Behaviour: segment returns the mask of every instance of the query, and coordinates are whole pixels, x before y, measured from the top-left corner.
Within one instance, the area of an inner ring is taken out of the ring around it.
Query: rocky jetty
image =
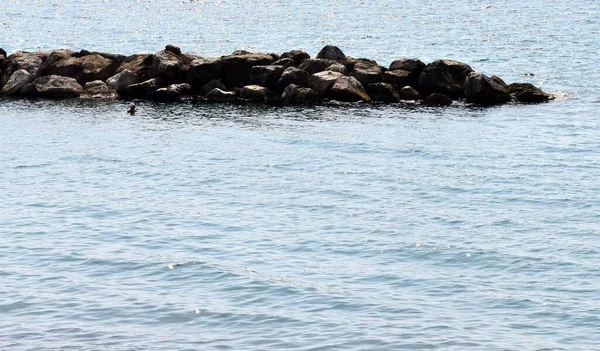
[[[164,50],[151,54],[137,54],[129,56],[99,52],[62,50],[35,52],[18,51],[9,55],[0,47],[0,96],[8,98],[38,98],[61,99],[73,98],[90,99],[142,99],[164,101],[179,101],[185,99],[214,102],[228,102],[239,101],[272,105],[293,104],[315,104],[328,100],[370,103],[393,103],[405,100],[414,101],[427,106],[448,106],[457,101],[484,106],[498,105],[511,102],[524,103],[538,103],[552,100],[553,96],[528,83],[505,83],[501,78],[477,72],[468,64],[451,60],[438,60],[427,64],[415,58],[400,58],[392,62],[389,67],[383,67],[373,60],[346,56],[339,47],[326,45],[314,58],[302,50],[292,50],[279,54],[238,51],[226,56],[208,58],[186,53],[176,46],[167,45]]]

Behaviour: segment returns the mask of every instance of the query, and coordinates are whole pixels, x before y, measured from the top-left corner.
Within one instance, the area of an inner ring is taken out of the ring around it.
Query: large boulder
[[[422,100],[421,104],[425,106],[436,106],[434,107],[443,106],[450,106],[452,103],[452,99],[445,95],[438,93],[433,93]]]
[[[249,86],[244,86],[240,93],[240,99],[244,101],[251,102],[259,103],[276,104],[280,101],[280,96],[272,90],[262,86],[256,85],[247,85]]]
[[[328,67],[337,62],[333,60],[326,59],[322,59],[316,58],[318,59],[307,59],[301,62],[299,68],[307,71],[309,75],[324,71]]]
[[[395,70],[389,70],[383,73],[382,81],[387,83],[396,85],[400,87],[409,86],[416,86],[418,76],[415,75],[409,71],[400,69]]]
[[[157,89],[155,93],[155,99],[166,101],[180,101],[182,97],[191,93],[192,89],[190,84],[184,83],[178,84],[172,84],[166,87]]]
[[[15,95],[19,93],[22,88],[26,85],[30,83],[34,80],[34,76],[25,70],[21,69],[13,73],[0,92],[0,95],[10,96],[11,95]]]
[[[21,94],[34,97],[42,97],[54,99],[58,99],[75,98],[81,95],[83,88],[74,78],[54,75],[38,77],[35,81],[24,86],[21,90]]]
[[[206,95],[213,90],[217,88],[218,89],[225,91],[226,87],[220,80],[214,79],[204,85],[200,90],[200,94],[205,95]]]
[[[115,90],[110,89],[107,84],[100,80],[89,82],[84,85],[83,90],[80,97],[86,99],[112,99],[117,97]]]
[[[405,58],[403,59],[395,60],[390,64],[389,69],[390,71],[396,70],[400,70],[407,71],[412,73],[414,77],[418,77],[423,70],[426,66],[421,60],[414,58]]]
[[[270,88],[271,89],[276,89],[277,84],[284,71],[285,70],[283,66],[270,65],[266,66],[259,65],[252,67],[251,72],[251,80],[254,84]]]
[[[0,85],[3,85],[9,80],[13,73],[21,69],[25,70],[33,76],[36,76],[37,72],[40,67],[42,63],[42,59],[38,53],[34,53],[26,52],[19,51],[14,53],[7,57],[4,66],[4,74],[0,81]]]
[[[550,100],[554,99],[554,96],[544,92],[540,89],[529,83],[515,83],[508,85],[508,90],[511,95],[516,101],[526,103],[535,103],[546,102]]]
[[[43,61],[38,70],[35,77],[39,77],[51,74],[48,69],[53,65],[62,60],[67,59],[71,57],[79,57],[75,55],[79,53],[69,50],[56,50],[49,53]]]
[[[240,54],[225,56],[221,57],[222,65],[222,82],[229,87],[242,87],[251,84],[251,73],[252,67],[262,65],[269,65],[275,61],[271,55],[256,53],[255,54],[249,53],[243,53],[245,54]]]
[[[153,66],[153,76],[162,78],[168,82],[179,82],[183,80],[183,74],[186,63],[183,57],[170,51],[158,51],[153,57],[152,68]]]
[[[322,59],[335,60],[342,60],[346,59],[346,57],[342,50],[337,47],[338,46],[329,45],[324,46],[317,55],[316,58]]]
[[[283,53],[280,58],[284,59],[288,58],[293,60],[295,64],[295,65],[299,65],[303,60],[310,59],[310,55],[307,53],[301,50],[291,50],[291,51]]]
[[[374,83],[381,82],[383,72],[383,68],[376,63],[377,62],[373,63],[368,61],[360,61],[356,63],[355,62],[354,67],[353,76],[364,86]]]
[[[348,74],[348,70],[346,66],[340,63],[336,62],[325,68],[325,71],[330,71],[342,73],[342,74],[346,75]]]
[[[238,93],[234,91],[226,91],[223,89],[215,88],[206,94],[206,99],[209,101],[219,102],[226,101],[233,101],[237,99],[238,97]]]
[[[389,102],[397,102],[401,99],[397,91],[397,87],[387,83],[377,82],[379,83],[373,83],[366,86],[366,90],[368,94],[374,101]]]
[[[146,81],[153,78],[153,67],[154,55],[150,54],[136,54],[130,56],[126,58],[116,71],[117,74],[125,70],[129,70],[130,71],[138,76],[139,81]]]
[[[319,102],[320,98],[316,92],[309,88],[299,86],[294,84],[290,84],[284,91],[281,97],[283,101],[288,104],[314,104]]]
[[[276,85],[276,89],[281,92],[285,90],[290,84],[293,84],[304,87],[307,87],[309,83],[309,79],[310,75],[304,70],[298,68],[292,67],[288,67],[282,74],[278,81]]]
[[[343,73],[328,71],[316,73],[309,77],[308,86],[317,93],[321,96],[325,95],[327,92],[335,83],[339,78],[343,77]]]
[[[447,60],[437,60],[427,65],[419,76],[418,81],[418,89],[421,94],[425,96],[435,93],[440,93],[452,98],[460,98],[464,97],[464,84],[466,77],[474,70],[468,65],[457,61]]]
[[[143,82],[134,84],[129,86],[125,89],[119,92],[120,95],[127,97],[139,98],[154,99],[157,91],[159,89],[167,86],[167,82],[161,78],[153,78]]]
[[[118,92],[125,90],[128,86],[139,83],[139,79],[137,75],[131,71],[126,69],[114,75],[106,80],[106,82],[109,88]]]
[[[467,77],[465,81],[464,91],[467,101],[473,103],[483,105],[494,105],[506,103],[511,100],[508,88],[505,84],[500,84],[482,73],[472,72]]]
[[[342,76],[337,79],[333,85],[329,90],[328,97],[334,100],[348,102],[355,102],[359,101],[372,102],[371,97],[367,93],[362,84],[355,78],[351,76]]]
[[[401,100],[415,101],[422,100],[422,96],[421,95],[417,90],[410,86],[405,86],[400,89],[399,95]]]
[[[196,58],[189,63],[185,76],[185,81],[191,85],[193,89],[197,90],[197,89],[202,87],[210,81],[220,79],[222,74],[222,63],[220,58]]]
[[[100,55],[96,54],[92,54],[81,57],[71,57],[60,60],[49,66],[46,70],[45,74],[53,75],[57,75],[74,78],[81,84],[92,81],[97,80],[105,81],[112,76],[117,68],[115,62]]]

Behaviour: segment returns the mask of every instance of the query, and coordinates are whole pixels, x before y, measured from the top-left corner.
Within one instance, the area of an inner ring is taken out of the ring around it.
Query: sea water
[[[497,74],[508,82],[531,82],[558,96],[552,103],[479,108],[459,104],[448,108],[426,108],[411,104],[377,106],[336,104],[302,108],[229,105],[138,103],[138,114],[126,115],[127,101],[112,102],[0,100],[0,350],[600,350],[600,130],[599,1],[527,1],[264,1],[30,1],[6,0],[0,8],[0,46],[7,50],[85,49],[121,53],[154,52],[171,43],[203,56],[226,55],[237,49],[279,53],[300,47],[313,55],[325,44],[338,45],[348,56],[372,58],[385,65],[400,57],[417,57],[427,62],[440,58],[458,59],[487,74]]]

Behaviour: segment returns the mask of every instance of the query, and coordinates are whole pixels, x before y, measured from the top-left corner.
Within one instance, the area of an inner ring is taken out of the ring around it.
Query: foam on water
[[[0,100],[0,349],[18,350],[51,349],[146,349],[377,350],[386,349],[585,350],[600,349],[599,258],[598,242],[600,169],[597,108],[599,70],[593,56],[599,45],[593,40],[600,8],[596,1],[505,3],[352,2],[235,4],[217,1],[124,1],[108,6],[103,2],[9,1],[0,10],[3,38],[22,38],[1,44],[6,50],[66,47],[122,52],[156,51],[169,41],[191,51],[219,55],[244,47],[276,52],[298,47],[314,53],[326,42],[340,45],[349,55],[373,57],[385,62],[406,55],[429,59],[450,56],[511,80],[528,80],[567,94],[553,103],[482,109],[458,106],[438,110],[403,104],[371,107],[362,105],[291,108],[190,104],[167,105],[139,102],[136,117],[126,115],[127,102],[61,102]]]

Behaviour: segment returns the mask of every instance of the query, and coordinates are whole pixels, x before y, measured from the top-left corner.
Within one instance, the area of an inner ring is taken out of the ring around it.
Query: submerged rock
[[[425,98],[421,103],[422,105],[429,106],[450,106],[452,103],[452,99],[445,95],[438,93],[433,93]]]
[[[509,85],[508,86],[508,91],[516,101],[526,103],[537,103],[546,102],[555,98],[552,95],[544,92],[540,89],[529,83],[514,83]]]
[[[225,101],[232,101],[237,99],[238,97],[238,93],[234,91],[226,91],[222,89],[216,88],[215,88],[208,93],[207,93],[206,97],[208,101],[220,102]]]

